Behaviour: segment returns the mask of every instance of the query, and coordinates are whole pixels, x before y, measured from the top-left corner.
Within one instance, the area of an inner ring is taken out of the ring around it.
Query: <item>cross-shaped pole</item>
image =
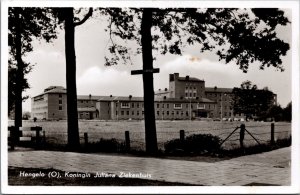
[[[143,74],[152,73],[159,73],[159,68],[155,68],[151,69],[147,69],[137,70],[133,70],[131,71],[131,75]]]

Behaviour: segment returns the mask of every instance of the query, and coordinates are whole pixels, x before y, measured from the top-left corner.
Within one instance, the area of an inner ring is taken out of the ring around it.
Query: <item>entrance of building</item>
[[[207,111],[201,110],[197,110],[193,111],[195,112],[195,117],[207,118],[208,116],[208,115]]]

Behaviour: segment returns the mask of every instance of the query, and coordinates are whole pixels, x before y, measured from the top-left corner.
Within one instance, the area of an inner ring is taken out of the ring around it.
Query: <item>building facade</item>
[[[243,114],[234,115],[232,107],[232,88],[205,87],[205,81],[200,79],[187,76],[180,78],[179,73],[169,74],[169,89],[159,90],[155,92],[155,115],[157,120],[190,120],[196,118],[217,118],[221,119],[226,118],[244,118]],[[95,96],[91,95],[80,95],[77,97],[78,115],[78,119],[120,120],[140,120],[144,119],[144,102],[142,97],[122,96]],[[67,119],[66,89],[59,86],[49,86],[43,93],[32,98],[32,118],[51,120]],[[274,94],[274,101],[276,101],[276,94]]]

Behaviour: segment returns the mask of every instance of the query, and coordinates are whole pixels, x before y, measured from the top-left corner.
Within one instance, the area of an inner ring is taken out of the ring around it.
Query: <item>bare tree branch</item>
[[[89,8],[89,11],[82,20],[78,22],[74,22],[74,26],[78,26],[82,24],[91,16],[92,16],[93,10],[93,8]]]

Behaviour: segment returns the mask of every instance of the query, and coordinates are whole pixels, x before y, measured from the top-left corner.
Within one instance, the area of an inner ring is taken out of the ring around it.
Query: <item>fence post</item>
[[[180,141],[183,142],[184,142],[185,138],[185,131],[184,130],[180,130]]]
[[[245,124],[241,124],[240,129],[240,148],[244,148],[243,142],[245,133]]]
[[[130,151],[130,136],[129,131],[125,131],[125,148],[127,152]]]
[[[46,138],[45,131],[43,131],[43,144],[47,143],[46,142]]]
[[[271,145],[274,145],[274,133],[275,127],[274,123],[271,123]]]
[[[15,128],[14,126],[9,126],[8,129],[10,133],[10,139],[9,137],[10,141],[11,146],[10,144],[11,147],[11,150],[14,150],[15,148],[16,137],[15,133],[16,135]]]
[[[41,128],[37,126],[36,127],[35,129],[36,133],[36,148],[39,148],[40,146],[40,132]]]
[[[88,133],[85,132],[84,135],[84,145],[86,149],[88,146]]]

